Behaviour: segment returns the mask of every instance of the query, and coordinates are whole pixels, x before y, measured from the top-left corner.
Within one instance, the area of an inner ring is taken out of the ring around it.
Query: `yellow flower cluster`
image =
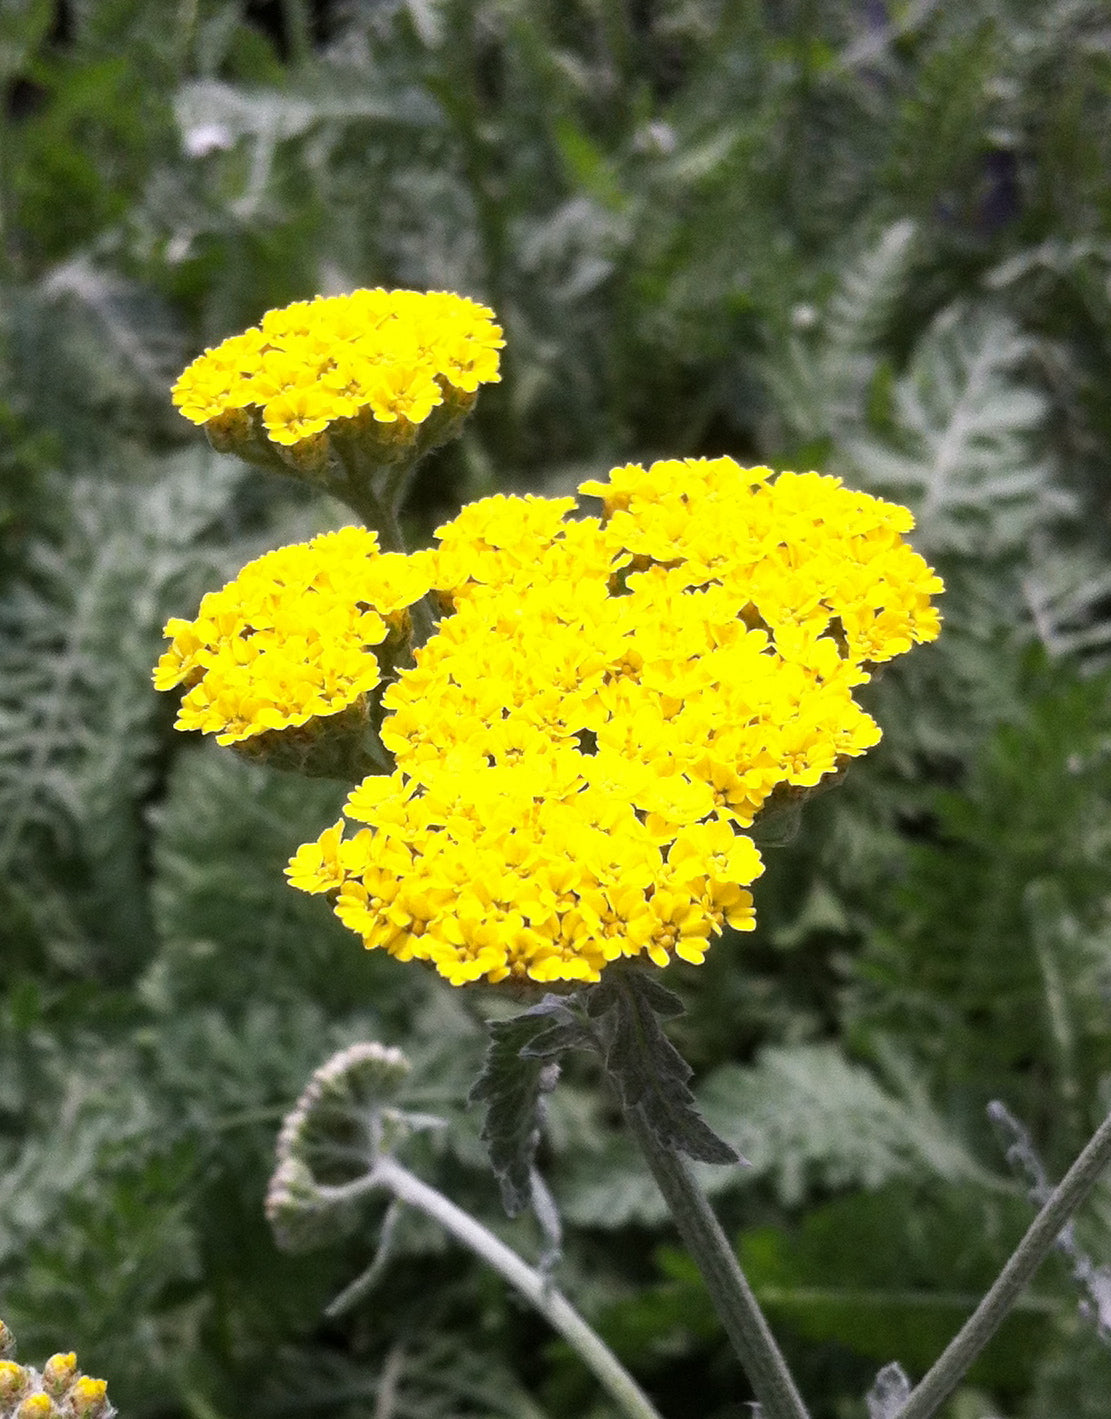
[[[408,628],[407,609],[429,591],[429,557],[380,552],[374,531],[350,527],[262,555],[219,591],[205,594],[195,620],[171,619],[164,630],[173,640],[153,672],[157,689],[186,688],[175,727],[215,733],[220,744],[234,744],[272,732],[288,731],[351,708],[363,708],[382,677],[375,648]]]
[[[0,1419],[110,1419],[116,1412],[108,1401],[106,1381],[85,1376],[79,1372],[75,1353],[56,1354],[47,1360],[41,1371],[2,1357],[9,1346],[2,1343],[11,1336],[0,1320]]]
[[[644,955],[661,967],[675,957],[697,963],[724,924],[748,930],[754,923],[750,885],[763,867],[745,828],[774,792],[807,789],[879,740],[880,730],[851,697],[877,664],[937,635],[940,621],[929,600],[942,583],[901,537],[913,523],[907,510],[846,489],[835,478],[743,468],[725,458],[628,466],[581,490],[603,498],[604,517],[568,519],[575,499],[492,497],[471,505],[440,531],[427,573],[446,611],[434,634],[384,692],[381,738],[396,760],[395,773],[363,780],[345,803],[350,835],[341,820],[297,852],[287,872],[294,887],[331,895],[337,916],[370,946],[430,963],[454,985],[479,980],[592,981],[612,959]]]
[[[405,428],[422,424],[436,408],[449,401],[457,412],[470,406],[480,384],[498,380],[499,349],[503,346],[502,333],[488,308],[449,292],[361,290],[345,295],[300,302],[267,313],[260,325],[226,340],[191,363],[173,386],[172,397],[184,416],[217,432],[257,418],[272,444],[297,445],[340,423],[364,419]]]

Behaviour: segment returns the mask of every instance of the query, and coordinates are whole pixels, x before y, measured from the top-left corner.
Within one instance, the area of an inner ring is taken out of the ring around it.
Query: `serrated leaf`
[[[1074,655],[1082,658],[1089,667],[1106,665],[1111,641],[1111,620],[1107,614],[1111,601],[1111,572],[1102,553],[1091,547],[1035,545],[1033,564],[1022,577],[1021,591],[1030,615],[1034,633],[1053,659]]]
[[[870,390],[880,363],[884,337],[895,321],[905,296],[919,248],[918,227],[906,218],[856,240],[823,307],[805,305],[794,308],[792,333],[774,344],[760,362],[763,376],[775,402],[777,415],[794,437],[807,443],[819,438],[838,438],[857,429],[864,418]]]
[[[682,1013],[682,1005],[671,991],[641,971],[613,969],[588,996],[588,1011],[598,1022],[606,1073],[616,1086],[625,1111],[639,1110],[660,1145],[699,1161],[724,1164],[740,1162],[740,1155],[711,1129],[697,1109],[688,1082],[693,1072],[666,1035],[660,1020]]]
[[[242,476],[205,453],[189,453],[153,464],[147,486],[89,477],[46,484],[65,529],[56,542],[41,541],[29,548],[22,573],[7,586],[0,609],[0,873],[9,874],[28,916],[56,946],[57,959],[88,960],[88,947],[95,942],[121,969],[148,954],[151,930],[144,858],[149,846],[141,809],[150,785],[165,704],[150,690],[150,670],[162,647],[161,625],[184,587],[207,578],[224,557],[215,547],[220,520],[227,514]],[[41,913],[64,903],[72,914],[48,922]],[[65,896],[50,892],[51,881],[65,883]]]
[[[581,1024],[563,999],[549,995],[537,1005],[510,1020],[490,1022],[491,1041],[481,1074],[469,1094],[469,1103],[485,1102],[488,1107],[481,1135],[499,1183],[505,1210],[515,1217],[532,1203],[534,1162],[543,1118],[543,1101],[558,1079],[558,1058],[562,1051],[585,1042]]]
[[[870,351],[878,347],[904,294],[917,251],[918,227],[911,219],[901,219],[887,226],[850,261],[840,273],[837,285],[827,303],[824,315],[825,339],[833,349],[843,355],[858,351]]]
[[[847,1059],[840,1049],[822,1043],[767,1048],[754,1066],[724,1065],[707,1078],[701,1094],[709,1118],[751,1158],[752,1176],[767,1176],[786,1205],[797,1205],[811,1188],[880,1187],[893,1178],[925,1170],[943,1178],[983,1184],[988,1180],[959,1138],[929,1106],[906,1091],[899,1095],[887,1090],[869,1070]]]

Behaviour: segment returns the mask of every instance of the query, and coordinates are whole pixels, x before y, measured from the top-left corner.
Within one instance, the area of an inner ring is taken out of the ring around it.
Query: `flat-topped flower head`
[[[226,340],[191,362],[173,387],[172,398],[185,417],[203,426],[219,422],[235,411],[254,412],[272,444],[297,445],[334,426],[363,417],[383,425],[401,424],[405,429],[424,423],[445,401],[460,407],[472,400],[480,384],[497,380],[502,332],[489,309],[466,298],[446,292],[363,290],[335,297],[319,297],[266,313],[259,326]]]
[[[428,577],[447,614],[382,695],[381,739],[397,767],[392,776],[368,779],[347,799],[346,817],[298,852],[288,870],[293,886],[330,897],[337,915],[369,947],[428,963],[455,985],[479,980],[590,981],[621,955],[697,963],[725,924],[745,931],[755,925],[750,885],[764,869],[746,829],[771,797],[805,792],[877,742],[880,728],[852,697],[876,665],[939,633],[931,598],[942,583],[901,537],[913,523],[909,512],[815,474],[779,474],[715,458],[615,469],[611,482],[583,484],[604,503],[604,517],[571,519],[573,500],[496,496],[471,505],[440,530]]]
[[[454,293],[365,289],[334,297],[319,297],[267,312],[258,326],[230,337],[192,361],[172,388],[173,401],[187,419],[203,426],[213,447],[269,470],[298,478],[346,503],[366,524],[384,531],[395,524],[413,470],[424,455],[458,435],[482,384],[498,381],[502,332],[489,308]]]

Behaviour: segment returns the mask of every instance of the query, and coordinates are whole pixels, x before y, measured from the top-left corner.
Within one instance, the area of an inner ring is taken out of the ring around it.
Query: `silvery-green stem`
[[[1111,1114],[1104,1121],[1043,1206],[1025,1236],[976,1310],[901,1408],[894,1419],[930,1419],[951,1396],[973,1362],[997,1330],[1042,1262],[1053,1248],[1062,1228],[1088,1195],[1111,1158]]]
[[[432,1218],[455,1238],[501,1274],[563,1336],[629,1419],[661,1419],[655,1407],[605,1344],[544,1274],[532,1267],[478,1221],[388,1155],[377,1159],[370,1174],[348,1189],[320,1189],[325,1195],[336,1198],[375,1188],[384,1188],[403,1204],[416,1208]]]
[[[626,1118],[648,1163],[684,1243],[700,1271],[716,1311],[730,1339],[760,1405],[763,1419],[808,1419],[807,1410],[765,1318],[741,1268],[734,1251],[687,1161],[661,1145],[638,1108],[626,1109]]]

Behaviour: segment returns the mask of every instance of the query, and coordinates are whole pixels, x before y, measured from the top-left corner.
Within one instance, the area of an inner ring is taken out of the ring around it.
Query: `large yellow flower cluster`
[[[878,741],[881,731],[851,696],[876,665],[937,634],[940,622],[929,600],[942,583],[901,538],[913,522],[907,510],[846,489],[834,478],[741,468],[729,458],[625,467],[581,490],[603,498],[604,517],[569,520],[574,499],[492,497],[471,505],[441,531],[426,572],[446,611],[436,631],[385,691],[382,741],[395,757],[395,773],[367,779],[350,794],[343,819],[298,851],[287,872],[294,887],[331,895],[337,916],[370,946],[428,962],[455,985],[477,980],[591,981],[614,958],[644,955],[661,967],[675,957],[696,963],[725,923],[744,930],[754,925],[749,886],[763,867],[745,828],[774,792],[806,789]]]
[[[245,566],[237,578],[218,591],[205,594],[195,620],[171,619],[164,630],[173,640],[153,672],[157,689],[187,686],[175,727],[215,733],[220,744],[236,744],[273,731],[283,732],[366,703],[366,696],[378,686],[382,674],[375,648],[408,628],[407,609],[429,591],[429,557],[379,552],[377,534],[362,528],[350,527],[268,553]]]
[[[435,408],[449,402],[457,413],[469,407],[480,384],[497,380],[502,331],[488,308],[452,293],[374,290],[301,302],[267,313],[260,325],[228,339],[190,363],[173,388],[173,400],[187,419],[224,433],[254,415],[273,444],[297,445],[341,422],[365,420],[407,428],[424,423]]]

